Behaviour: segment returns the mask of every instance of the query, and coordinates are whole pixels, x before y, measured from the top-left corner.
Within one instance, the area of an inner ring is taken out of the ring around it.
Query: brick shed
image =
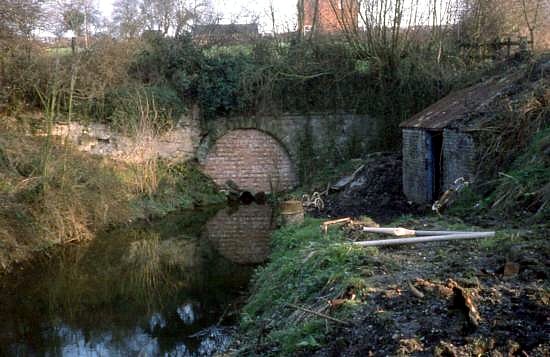
[[[463,177],[469,181],[475,181],[477,168],[477,157],[476,132],[482,122],[490,116],[491,108],[499,99],[506,94],[519,78],[520,73],[513,73],[503,77],[495,77],[471,87],[452,93],[401,124],[402,134],[403,166],[403,190],[408,199],[417,203],[431,203],[438,199],[441,193],[447,190],[456,179]]]

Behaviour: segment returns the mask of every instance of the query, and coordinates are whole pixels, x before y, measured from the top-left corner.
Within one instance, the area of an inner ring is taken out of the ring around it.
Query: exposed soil
[[[310,212],[316,217],[358,217],[366,215],[383,223],[405,214],[418,212],[419,208],[408,202],[402,191],[402,159],[400,153],[386,153],[382,152],[368,155],[362,161],[361,167],[353,174],[344,178],[332,186],[328,195],[324,198],[325,206],[323,210]]]
[[[372,257],[365,272],[368,283],[366,298],[363,305],[353,318],[353,326],[338,329],[328,339],[328,346],[316,352],[316,356],[391,356],[395,355],[420,356],[432,355],[441,356],[550,356],[550,294],[547,283],[550,267],[550,250],[545,238],[546,230],[535,232],[520,232],[521,239],[518,243],[503,242],[494,247],[482,247],[483,242],[437,243],[395,248],[380,248],[380,254]],[[406,227],[438,229],[443,227],[428,220],[407,222]],[[365,234],[350,232],[351,237]]]
[[[364,264],[368,283],[366,296],[360,309],[354,316],[351,327],[341,327],[328,336],[328,345],[314,354],[318,356],[393,356],[397,355],[418,356],[434,355],[439,356],[550,356],[550,294],[547,280],[550,273],[550,249],[546,241],[548,227],[541,227],[533,231],[518,231],[517,242],[507,241],[485,248],[482,242],[451,242],[380,248],[380,253]],[[371,216],[377,223],[384,224],[404,214],[421,212],[420,208],[409,203],[402,192],[401,177],[402,158],[396,153],[376,153],[365,158],[362,167],[333,186],[330,194],[325,197],[325,209],[313,213],[320,218]],[[402,226],[413,229],[447,229],[457,223],[463,225],[460,220],[440,220],[432,218],[402,222]],[[359,231],[348,228],[347,234],[350,238],[363,240],[375,238]],[[493,227],[503,222],[484,222]]]

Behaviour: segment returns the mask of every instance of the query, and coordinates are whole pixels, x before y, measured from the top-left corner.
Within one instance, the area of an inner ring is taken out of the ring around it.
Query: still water
[[[0,286],[0,355],[43,356],[208,356],[227,349],[231,342],[232,327],[237,322],[238,306],[246,300],[245,292],[255,264],[265,261],[269,253],[269,234],[273,226],[272,211],[269,206],[250,205],[216,211],[191,211],[178,213],[156,222],[112,230],[86,244],[64,248],[52,252],[50,257],[37,259],[28,267],[5,279]]]

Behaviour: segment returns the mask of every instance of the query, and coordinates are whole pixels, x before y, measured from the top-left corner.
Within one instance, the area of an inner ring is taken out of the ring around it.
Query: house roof
[[[490,79],[465,89],[459,90],[451,93],[442,99],[400,124],[400,128],[413,128],[439,130],[468,121],[473,113],[478,113],[483,112],[483,108],[488,107],[494,100],[502,95],[506,88],[519,79],[521,73],[519,71],[505,76],[493,77]]]
[[[198,25],[194,26],[192,31],[193,35],[237,35],[235,34],[244,35],[257,35],[259,32],[258,28],[258,24],[254,23],[249,24],[218,24]]]

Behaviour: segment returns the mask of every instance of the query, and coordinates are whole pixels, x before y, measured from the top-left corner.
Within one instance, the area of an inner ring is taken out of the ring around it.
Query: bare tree
[[[495,42],[502,35],[506,16],[500,0],[462,0],[460,11],[460,20],[457,28],[459,32],[458,39],[462,46],[475,49],[479,52],[479,56],[484,57],[487,48],[484,44]]]
[[[460,0],[326,0],[338,22],[338,28],[355,50],[360,57],[366,59],[378,59],[382,63],[393,68],[405,54],[421,47],[432,49],[438,63],[442,59],[449,36],[457,20],[457,11]],[[301,18],[307,17],[303,13]],[[308,0],[302,0],[303,4]],[[305,5],[301,5],[302,10]]]
[[[175,0],[175,9],[176,7],[174,23],[175,29],[174,35],[177,36],[181,34],[186,30],[190,30],[192,26],[199,24],[212,23],[216,21],[216,16],[214,11],[212,2],[209,0]]]
[[[118,36],[128,39],[135,38],[142,32],[144,25],[139,2],[134,0],[116,0],[113,5],[113,20]]]
[[[44,0],[2,0],[0,3],[0,40],[15,36],[23,36],[27,38],[31,37],[33,30],[39,27],[42,19]]]
[[[541,9],[542,0],[521,0],[522,7],[522,11],[529,34],[531,45],[532,50],[536,49],[535,48],[535,32],[538,27],[539,13],[540,7]]]
[[[169,31],[173,26],[175,10],[175,0],[144,0],[141,4],[141,13],[143,17],[146,29],[152,31],[158,31],[165,35],[167,35]]]
[[[84,46],[86,49],[89,45],[89,37],[101,27],[102,19],[100,11],[96,8],[93,0],[58,0],[49,6],[49,11],[53,20],[51,21],[57,35],[60,35],[69,30],[73,31],[77,37],[84,37]]]

